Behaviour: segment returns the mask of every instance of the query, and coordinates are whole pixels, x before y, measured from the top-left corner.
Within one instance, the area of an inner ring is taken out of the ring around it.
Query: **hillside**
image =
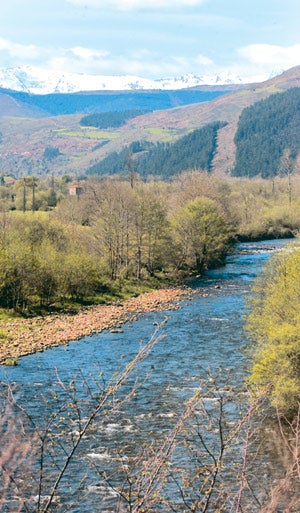
[[[95,174],[102,175],[107,174],[130,173],[134,172],[145,178],[150,175],[159,177],[165,179],[175,174],[186,170],[199,169],[211,172],[212,161],[216,151],[216,143],[218,131],[225,125],[217,122],[205,125],[199,129],[195,130],[171,143],[158,143],[154,145],[150,143],[133,143],[127,148],[118,153],[114,152],[110,154],[104,159],[87,170],[87,174]]]
[[[38,107],[34,105],[30,105],[13,96],[10,92],[6,92],[0,89],[0,116],[25,117],[33,117],[33,118],[45,116],[46,113]]]
[[[32,94],[23,92],[0,89],[0,95],[5,95],[11,102],[19,105],[19,111],[15,113],[5,110],[5,104],[0,111],[1,116],[7,115],[18,116],[22,115],[21,106],[23,110],[23,116],[36,117],[55,116],[81,113],[81,114],[112,111],[122,111],[131,109],[149,111],[162,110],[185,105],[210,101],[238,87],[239,86],[220,86],[202,87],[178,90],[128,91],[107,91],[72,93]]]
[[[125,125],[115,129],[101,129],[79,126],[82,115],[78,114],[40,118],[36,119],[32,118],[0,117],[0,131],[2,136],[0,146],[0,172],[21,175],[31,173],[39,174],[45,172],[61,174],[68,173],[83,174],[92,166],[113,152],[120,152],[123,147],[135,141],[158,143],[171,143],[184,136],[194,129],[200,128],[208,123],[223,122],[228,124],[218,131],[217,148],[212,165],[213,172],[224,173],[231,171],[235,161],[235,146],[234,139],[240,114],[247,107],[274,94],[300,85],[300,65],[266,82],[250,85],[223,95],[210,101],[182,106],[165,110],[158,110],[129,120]],[[59,149],[58,157],[45,161],[44,153],[46,146]],[[127,104],[127,109],[133,107]]]
[[[264,179],[292,171],[295,159],[300,151],[299,131],[300,127],[300,88],[296,87],[284,92],[275,94],[243,110],[239,120],[237,131],[235,135],[236,151],[235,165],[232,174],[236,176],[245,176],[252,177],[260,174]],[[288,155],[290,167],[286,169]]]
[[[291,69],[279,76],[262,83],[249,85],[249,87],[236,91],[218,98],[210,103],[195,105],[190,105],[179,109],[175,109],[165,112],[153,112],[143,119],[134,120],[135,124],[135,128],[146,130],[150,128],[158,130],[169,129],[181,133],[185,130],[197,128],[208,123],[220,121],[228,124],[218,132],[217,150],[213,165],[214,172],[228,172],[232,170],[235,160],[235,147],[234,138],[237,128],[238,121],[243,109],[259,101],[268,97],[272,94],[282,92],[294,87],[300,87],[300,66]]]

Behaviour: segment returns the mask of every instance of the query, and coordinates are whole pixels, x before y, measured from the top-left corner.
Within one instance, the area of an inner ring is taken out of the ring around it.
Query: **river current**
[[[0,382],[13,384],[18,402],[27,412],[32,422],[40,429],[44,429],[55,409],[67,403],[68,387],[72,379],[76,382],[76,395],[83,403],[83,415],[88,413],[89,404],[85,396],[95,397],[103,384],[107,383],[113,374],[134,358],[141,344],[146,343],[159,325],[163,324],[159,331],[162,337],[153,348],[150,354],[139,366],[135,375],[130,377],[123,390],[123,397],[128,393],[138,377],[140,383],[130,401],[122,406],[120,411],[97,425],[91,436],[83,441],[80,456],[80,471],[84,470],[85,480],[75,464],[58,494],[60,502],[52,511],[78,513],[115,511],[114,492],[106,490],[99,478],[99,466],[111,470],[113,451],[131,455],[146,441],[155,440],[168,431],[180,414],[184,405],[200,384],[218,381],[218,387],[233,387],[237,395],[242,394],[249,361],[246,348],[249,344],[243,329],[246,300],[254,279],[258,275],[271,254],[286,245],[287,241],[278,240],[238,244],[224,267],[210,271],[202,279],[195,279],[190,283],[193,293],[186,299],[179,301],[179,309],[140,315],[137,320],[125,324],[118,330],[106,331],[62,346],[21,358],[17,367],[0,367]],[[81,487],[81,502],[69,499],[73,489]],[[70,425],[66,426],[62,420],[60,429],[76,429]],[[234,417],[239,415],[234,407],[230,414]],[[62,409],[60,413],[62,419],[66,417]],[[71,392],[75,398],[74,384]],[[89,468],[92,461],[94,468]]]

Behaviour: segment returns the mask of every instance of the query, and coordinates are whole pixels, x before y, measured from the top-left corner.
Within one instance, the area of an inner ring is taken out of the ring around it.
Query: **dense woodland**
[[[251,177],[259,175],[265,178],[288,173],[287,167],[283,161],[285,155],[288,149],[290,157],[290,167],[293,168],[295,158],[300,149],[299,131],[300,127],[300,88],[293,88],[285,92],[271,95],[266,99],[258,102],[243,110],[239,120],[238,128],[235,136],[236,150],[236,162],[233,172],[233,176],[246,176]]]
[[[145,110],[127,110],[123,111],[119,111],[96,113],[90,114],[85,116],[81,118],[80,123],[81,126],[90,126],[103,129],[110,128],[115,128],[119,127],[123,125],[130,119],[143,114],[150,112]]]
[[[191,273],[201,274],[208,268],[222,264],[234,241],[297,235],[300,227],[299,179],[294,175],[291,181],[284,177],[273,181],[219,178],[203,171],[182,173],[168,182],[157,180],[145,182],[134,172],[126,177],[102,178],[91,177],[80,182],[80,196],[70,196],[71,177],[29,177],[18,180],[12,188],[4,184],[0,188],[2,205],[1,230],[1,260],[0,305],[27,313],[37,309],[86,302],[101,302],[113,297],[120,297],[148,287],[158,287],[161,283],[178,281]]]
[[[152,176],[158,176],[164,180],[183,171],[189,169],[199,169],[211,171],[212,161],[216,151],[217,137],[218,130],[224,126],[224,123],[212,123],[196,130],[172,143],[159,143],[155,145],[138,141],[129,146],[129,152],[135,153],[135,159],[128,163],[128,149],[124,149],[119,153],[116,152],[109,155],[103,160],[91,167],[87,172],[88,175],[100,174],[99,175],[120,173],[128,171],[129,167],[143,177]],[[136,148],[140,144],[139,153]]]
[[[210,101],[228,92],[222,89],[214,91],[205,91],[194,89],[167,91],[158,90],[152,91],[109,91],[74,93],[65,94],[63,93],[57,93],[40,95],[1,89],[0,93],[8,94],[13,98],[26,104],[39,108],[44,114],[52,116],[73,114],[74,113],[93,113],[119,111],[125,111],[129,109],[146,110],[148,111],[166,109],[188,104]]]
[[[236,147],[235,165],[231,172],[232,176],[246,176],[250,178],[258,175],[264,178],[290,174],[296,165],[296,157],[300,149],[299,137],[300,121],[300,88],[293,88],[283,93],[272,94],[266,99],[255,103],[242,111],[234,140]],[[134,163],[135,171],[144,177],[151,176],[158,176],[165,179],[187,169],[203,169],[210,172],[216,149],[218,130],[227,124],[218,122],[206,125],[196,130],[172,143],[159,143],[152,145],[142,142],[141,155],[136,155]],[[113,152],[87,170],[87,174],[112,174],[125,172],[128,162],[128,151],[126,148],[119,152]],[[101,116],[97,114],[83,119],[95,126],[93,119],[99,120],[99,127],[106,128],[100,124]],[[103,121],[107,126],[116,126],[108,123],[114,123],[115,115],[108,113],[108,121],[104,116]]]

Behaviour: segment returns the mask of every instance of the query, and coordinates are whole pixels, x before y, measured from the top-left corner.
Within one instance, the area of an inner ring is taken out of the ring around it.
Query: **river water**
[[[122,404],[118,411],[97,421],[87,437],[82,442],[75,460],[57,492],[58,502],[51,511],[78,513],[116,511],[116,495],[101,478],[101,471],[111,472],[111,481],[116,486],[121,477],[113,467],[117,453],[119,458],[130,459],[147,442],[156,442],[174,426],[188,400],[199,386],[205,389],[207,405],[216,401],[215,390],[211,395],[205,388],[216,383],[219,390],[233,388],[235,397],[243,397],[248,361],[246,348],[248,344],[243,328],[246,299],[250,292],[251,285],[271,254],[288,243],[280,240],[238,244],[224,267],[208,272],[204,278],[196,279],[190,284],[193,290],[189,298],[180,301],[180,308],[176,310],[144,314],[134,321],[126,324],[116,332],[103,332],[63,346],[21,358],[17,368],[0,367],[0,382],[13,385],[18,402],[30,417],[29,428],[33,423],[40,430],[47,429],[59,438],[58,432],[76,437],[76,408],[69,404],[81,401],[81,416],[88,415],[91,407],[113,374],[134,358],[141,344],[146,343],[158,325],[163,324],[159,331],[162,337],[153,348],[149,356],[141,363],[122,389],[119,401],[127,395],[138,378],[140,383],[130,401]],[[45,462],[45,468],[62,463],[65,451],[60,447],[54,459]],[[240,412],[236,403],[227,413],[231,422],[236,421]],[[54,421],[48,421],[59,408],[61,409]],[[74,492],[80,490],[79,498]],[[176,511],[185,511],[178,506]],[[11,511],[8,504],[6,511]],[[46,489],[41,493],[47,495]]]

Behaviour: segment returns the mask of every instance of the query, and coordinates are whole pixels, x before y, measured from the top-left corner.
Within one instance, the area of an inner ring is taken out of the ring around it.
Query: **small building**
[[[78,184],[71,184],[73,185],[69,185],[69,194],[72,196],[78,196],[82,194],[83,192],[83,187]]]
[[[9,179],[4,179],[4,182],[6,186],[10,187],[14,185],[15,184],[15,180],[13,179],[7,178]]]

